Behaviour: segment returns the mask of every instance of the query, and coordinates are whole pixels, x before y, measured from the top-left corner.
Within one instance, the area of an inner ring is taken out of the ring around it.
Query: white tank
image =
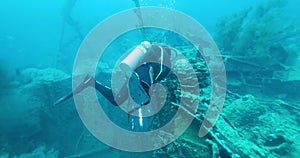
[[[137,67],[138,65],[143,59],[147,52],[147,48],[148,49],[152,46],[150,42],[146,41],[144,41],[139,45],[134,48],[124,60],[120,63],[120,67],[125,73],[127,77],[130,77],[132,73]]]

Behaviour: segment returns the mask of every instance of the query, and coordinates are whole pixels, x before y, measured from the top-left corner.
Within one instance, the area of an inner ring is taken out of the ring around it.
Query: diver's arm
[[[164,45],[157,44],[153,44],[151,48],[150,50],[149,48],[149,52],[145,58],[147,60],[152,61],[152,63],[147,63],[151,68],[151,72],[150,69],[148,70],[150,74],[152,74],[153,80],[152,84],[155,83],[157,83],[166,78],[167,75],[169,74],[171,65],[171,50],[168,46]]]
[[[160,71],[158,75],[155,78],[154,83],[160,82],[161,80],[165,79],[168,74],[170,73],[171,63],[171,49],[167,46],[160,46],[161,50],[160,55],[161,53],[160,61],[161,59],[161,63],[160,66],[161,66],[159,71]],[[164,69],[163,67],[164,65]]]

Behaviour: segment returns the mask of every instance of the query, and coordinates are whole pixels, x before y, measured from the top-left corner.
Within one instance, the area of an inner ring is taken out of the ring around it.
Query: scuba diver
[[[141,107],[148,105],[150,103],[151,99],[149,92],[150,87],[154,84],[159,82],[166,78],[170,71],[170,61],[172,49],[170,47],[156,43],[151,43],[147,41],[143,42],[137,46],[120,62],[119,66],[122,71],[125,72],[126,80],[125,84],[121,86],[120,91],[116,95],[112,90],[112,88],[108,87],[97,81],[91,76],[86,76],[84,80],[74,91],[67,95],[57,100],[54,104],[57,105],[62,103],[83,90],[88,87],[94,86],[96,90],[102,94],[111,104],[115,106],[119,106],[131,97],[131,98],[138,106],[134,108],[128,112],[128,120],[131,126],[131,130],[136,131],[145,131],[151,125],[146,125],[147,123],[152,122],[153,117],[151,116],[143,118]],[[132,116],[131,114],[138,111],[138,116]]]

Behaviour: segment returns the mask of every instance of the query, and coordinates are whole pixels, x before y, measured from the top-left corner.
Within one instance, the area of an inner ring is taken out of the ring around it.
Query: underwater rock
[[[0,144],[4,144],[2,149],[12,155],[19,155],[23,153],[26,153],[35,148],[41,143],[55,144],[53,141],[57,141],[58,137],[50,141],[46,140],[53,138],[52,136],[57,134],[58,132],[55,126],[58,126],[61,116],[61,115],[68,116],[68,110],[65,110],[65,114],[58,115],[51,107],[56,97],[57,92],[66,93],[62,90],[65,89],[70,90],[55,84],[70,77],[61,71],[54,69],[42,69],[31,68],[23,70],[17,77],[16,80],[17,84],[7,91],[0,100],[2,115],[0,115],[1,125],[0,136],[1,134]],[[62,110],[58,108],[57,110]],[[73,106],[66,106],[69,107]]]
[[[298,129],[299,125],[297,122],[297,113],[299,113],[299,109],[279,100],[268,99],[260,100],[250,95],[246,95],[234,100],[233,100],[231,104],[225,106],[222,112],[224,117],[220,117],[216,125],[215,134],[218,133],[218,135],[228,142],[238,150],[234,150],[241,156],[260,157],[279,157],[283,156],[288,157],[294,157],[299,154],[299,147],[300,141],[295,137],[299,137],[300,130]],[[233,125],[228,126],[228,121]],[[227,121],[222,118],[226,117]]]
[[[224,114],[236,127],[253,125],[256,124],[258,117],[262,115],[262,114],[266,112],[266,109],[262,106],[256,101],[254,96],[250,95],[246,95],[239,99],[234,101],[229,105],[227,105],[225,109],[222,111]]]
[[[37,148],[30,153],[26,153],[18,156],[13,156],[13,158],[58,158],[59,156],[59,152],[53,149],[46,149],[46,147],[45,146],[41,146]]]
[[[64,80],[70,77],[71,76],[59,70],[50,68],[44,69],[31,68],[27,68],[20,72],[20,79],[19,79],[21,84],[24,85],[32,83],[35,84],[49,82],[55,82],[59,81]]]
[[[264,113],[259,119],[257,123],[257,127],[252,127],[252,132],[247,135],[251,135],[251,139],[257,140],[257,144],[266,150],[269,151],[270,155],[279,156],[294,157],[298,157],[295,155],[299,155],[300,151],[300,142],[297,138],[300,136],[299,123],[297,123],[297,114],[300,111],[296,109],[290,109],[289,106],[283,106],[282,101],[273,101],[271,102],[267,102],[263,104],[268,108],[268,112]]]
[[[211,157],[211,152],[209,148],[209,146],[193,142],[190,141],[185,139],[180,138],[168,145],[167,146],[153,152],[153,157],[172,157],[176,158],[187,157],[192,158],[207,157]]]
[[[70,75],[67,74],[60,70],[51,68],[43,69],[31,68],[27,68],[20,72],[20,74],[18,77],[19,87],[17,88],[19,92],[28,95],[28,103],[34,105],[35,103],[35,105],[39,104],[40,106],[45,105],[52,105],[53,100],[57,98],[56,94],[57,95],[60,95],[62,92],[61,88],[67,89],[65,90],[70,91],[71,85],[70,79]],[[67,85],[57,85],[62,82],[66,81],[67,79],[70,83]]]

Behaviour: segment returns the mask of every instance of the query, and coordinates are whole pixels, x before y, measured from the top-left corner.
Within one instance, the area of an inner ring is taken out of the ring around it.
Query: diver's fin
[[[115,101],[113,92],[111,88],[106,86],[95,80],[95,78],[89,75],[87,75],[84,80],[74,91],[67,95],[57,100],[54,104],[55,105],[61,104],[70,98],[79,93],[86,88],[92,86],[90,87],[94,86],[95,89],[99,92],[109,101],[114,105],[117,106],[125,101],[128,96],[128,94],[123,92],[125,91],[123,87],[122,90],[123,94],[118,94],[117,97],[119,102],[118,103]]]
[[[54,104],[54,105],[58,105],[64,102],[73,96],[73,92],[71,92],[71,93],[65,96],[58,99]]]
[[[69,99],[83,90],[88,87],[93,85],[95,83],[95,79],[92,76],[88,75],[87,75],[84,80],[74,91],[63,97],[62,97],[55,102],[54,105],[57,105],[62,103]]]

